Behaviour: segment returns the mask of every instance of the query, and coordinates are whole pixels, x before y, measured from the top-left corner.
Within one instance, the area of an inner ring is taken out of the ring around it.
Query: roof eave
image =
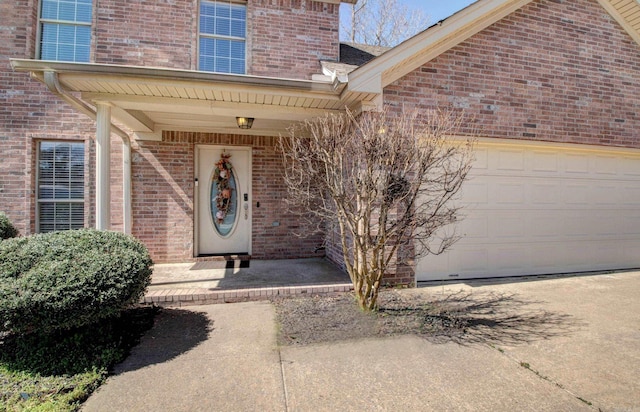
[[[234,132],[236,116],[260,118],[250,133],[265,135],[277,135],[283,132],[290,124],[319,116],[329,112],[339,112],[347,108],[367,107],[378,95],[362,93],[346,93],[346,84],[337,80],[303,80],[210,73],[171,69],[84,63],[75,63],[12,59],[11,64],[15,71],[30,73],[32,77],[46,84],[51,89],[45,79],[54,77],[61,87],[53,93],[76,92],[75,98],[94,106],[98,102],[112,105],[112,117],[140,136],[144,133],[153,135],[152,139],[157,139],[162,130]]]
[[[634,0],[626,2],[625,1],[599,0],[598,1],[601,5],[623,28],[634,40],[634,41],[640,45],[640,2]]]
[[[258,76],[216,73],[177,69],[92,63],[78,63],[24,59],[10,59],[11,66],[16,71],[29,72],[33,73],[38,72],[53,71],[61,74],[66,73],[113,76],[162,80],[194,82],[202,82],[244,86],[260,88],[281,88],[300,91],[332,94],[339,95],[346,85],[336,80],[329,82],[323,81],[290,79]]]

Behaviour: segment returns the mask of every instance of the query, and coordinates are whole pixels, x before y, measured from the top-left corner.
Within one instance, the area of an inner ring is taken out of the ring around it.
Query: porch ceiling
[[[332,111],[341,111],[348,107],[356,110],[373,102],[378,95],[371,93],[356,93],[345,91],[345,84],[335,81],[312,81],[220,74],[168,69],[79,63],[66,63],[16,59],[11,61],[14,70],[29,72],[37,79],[45,83],[45,72],[55,72],[64,91],[79,93],[82,100],[94,104],[98,102],[111,104],[113,118],[134,132],[141,139],[159,139],[162,130],[201,131],[224,133],[264,135],[277,135],[285,132],[292,123],[319,116]],[[256,118],[251,130],[239,130],[236,124],[235,116]]]

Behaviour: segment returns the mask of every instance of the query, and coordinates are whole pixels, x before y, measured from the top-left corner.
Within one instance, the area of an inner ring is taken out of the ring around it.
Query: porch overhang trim
[[[346,93],[346,84],[337,80],[304,80],[212,73],[172,69],[85,63],[58,62],[20,59],[12,59],[11,64],[15,71],[29,72],[36,79],[45,82],[45,73],[54,73],[65,90],[74,93],[82,101],[94,106],[99,102],[112,104],[112,117],[142,140],[157,140],[163,130],[186,131],[203,131],[234,134],[239,133],[234,119],[239,116],[256,118],[254,128],[241,134],[277,136],[282,133],[293,123],[353,107],[370,105],[378,96],[373,93]]]
[[[346,85],[336,80],[330,82],[279,78],[245,75],[226,74],[176,69],[91,63],[78,63],[36,60],[28,59],[10,59],[13,70],[34,73],[52,71],[60,74],[91,75],[97,80],[104,78],[118,78],[122,80],[128,79],[132,81],[153,79],[183,82],[204,82],[210,85],[240,85],[261,88],[273,88],[294,90],[324,94],[338,94]]]

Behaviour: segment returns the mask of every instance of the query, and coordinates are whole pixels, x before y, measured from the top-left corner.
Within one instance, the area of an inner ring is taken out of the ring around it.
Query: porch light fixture
[[[255,118],[241,117],[236,117],[238,127],[241,129],[251,129],[254,119]]]

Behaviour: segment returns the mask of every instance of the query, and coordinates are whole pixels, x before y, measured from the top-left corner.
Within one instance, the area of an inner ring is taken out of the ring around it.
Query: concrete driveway
[[[500,346],[506,356],[517,362],[528,364],[531,370],[572,394],[593,404],[594,409],[613,411],[640,411],[640,272],[628,272],[578,277],[571,277],[516,283],[494,284],[470,283],[474,291],[485,291],[514,293],[536,302],[532,306],[542,308],[551,313],[571,315],[574,324],[570,333],[530,342],[526,344],[505,344]]]
[[[479,282],[431,286],[404,292],[428,294],[436,299],[465,295],[460,304],[469,304],[467,310],[481,312],[466,338],[458,341],[445,338],[433,341],[413,336],[372,339],[297,347],[279,347],[276,343],[276,327],[273,307],[267,302],[236,303],[166,310],[133,353],[85,404],[85,411],[345,411],[377,410],[382,411],[478,410],[495,411],[571,411],[575,410],[640,411],[640,272],[498,283]]]

